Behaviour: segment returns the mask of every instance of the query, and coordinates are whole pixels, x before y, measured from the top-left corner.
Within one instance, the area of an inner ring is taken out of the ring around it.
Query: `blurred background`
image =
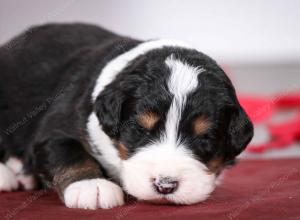
[[[218,0],[121,0],[88,0],[84,1],[74,0],[28,0],[24,1],[10,0],[0,0],[0,45],[15,35],[32,25],[54,22],[86,22],[100,25],[121,34],[141,39],[166,38],[173,38],[188,42],[201,51],[214,58],[218,63],[222,65],[233,81],[239,94],[266,95],[272,99],[276,95],[281,94],[288,95],[293,91],[300,91],[300,0],[253,0],[249,1],[229,0],[224,1]],[[278,150],[266,152],[264,156],[300,155],[299,144],[294,144],[278,154]],[[258,131],[255,140],[265,141],[268,135],[264,129]]]

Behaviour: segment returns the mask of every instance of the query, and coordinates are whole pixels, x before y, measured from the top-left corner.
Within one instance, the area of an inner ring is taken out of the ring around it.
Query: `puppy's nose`
[[[178,187],[179,183],[178,181],[171,177],[158,177],[160,178],[155,178],[153,184],[156,191],[162,194],[170,194],[176,191]]]

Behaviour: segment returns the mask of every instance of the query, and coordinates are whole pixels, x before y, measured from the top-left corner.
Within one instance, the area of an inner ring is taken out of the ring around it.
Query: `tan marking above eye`
[[[198,116],[195,120],[194,118],[193,125],[193,129],[196,135],[200,135],[204,134],[210,129],[212,125],[210,121],[209,121],[207,117],[203,116]]]
[[[146,112],[145,112],[139,115],[137,119],[138,119],[138,123],[143,127],[149,130],[151,130],[159,120],[160,119],[160,115],[159,117],[158,113],[152,111],[148,111]]]

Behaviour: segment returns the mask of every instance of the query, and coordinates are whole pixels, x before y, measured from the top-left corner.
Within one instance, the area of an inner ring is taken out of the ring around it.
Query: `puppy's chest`
[[[88,118],[87,128],[88,132],[90,148],[90,153],[100,164],[103,167],[110,177],[118,181],[120,176],[121,169],[121,165],[122,161],[119,155],[119,153],[115,146],[113,142],[104,132],[99,124],[98,118],[93,111]]]

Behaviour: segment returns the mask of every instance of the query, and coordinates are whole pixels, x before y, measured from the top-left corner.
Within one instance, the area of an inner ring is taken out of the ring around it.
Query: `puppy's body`
[[[50,25],[33,28],[0,48],[0,116],[2,161],[11,169],[4,171],[8,177],[12,171],[22,177],[20,181],[27,189],[32,188],[33,180],[28,181],[31,175],[38,176],[45,182],[51,183],[61,195],[67,206],[83,208],[110,208],[123,203],[121,187],[105,179],[109,178],[122,185],[127,192],[143,200],[158,200],[162,199],[181,204],[191,204],[205,199],[213,189],[216,175],[227,162],[232,160],[246,145],[252,137],[252,125],[239,105],[233,88],[229,80],[220,68],[210,58],[183,44],[169,41],[157,41],[143,42],[119,36],[95,26],[76,24],[72,25]],[[12,161],[14,157],[21,159],[25,165],[21,171],[14,171]],[[11,186],[1,187],[0,181],[0,191],[17,189],[15,181],[11,176]],[[240,121],[245,121],[239,128],[235,129]],[[195,190],[194,196],[190,194],[189,190]]]
[[[98,76],[101,69],[109,60],[134,46],[137,42],[132,40],[120,37],[98,27],[74,24],[76,25],[47,25],[31,29],[1,47],[0,54],[1,82],[0,80],[1,96],[1,114],[0,123],[2,132],[1,136],[4,142],[1,146],[9,146],[6,151],[17,156],[22,156],[24,151],[37,139],[36,134],[41,128],[44,116],[52,111],[60,111],[61,115],[69,115],[69,119],[65,118],[63,121],[57,120],[53,123],[54,127],[47,123],[46,128],[48,134],[51,129],[60,128],[72,136],[78,137],[85,128],[85,123],[81,124],[82,127],[74,127],[75,124],[79,125],[78,116],[75,109],[83,107],[79,105],[85,105],[84,110],[91,111],[85,107],[90,105],[90,95],[87,90],[91,90]],[[63,103],[58,100],[60,95],[64,95]],[[65,123],[67,127],[64,130],[61,123]],[[50,104],[55,102],[55,108]],[[56,121],[60,121],[59,126]]]

